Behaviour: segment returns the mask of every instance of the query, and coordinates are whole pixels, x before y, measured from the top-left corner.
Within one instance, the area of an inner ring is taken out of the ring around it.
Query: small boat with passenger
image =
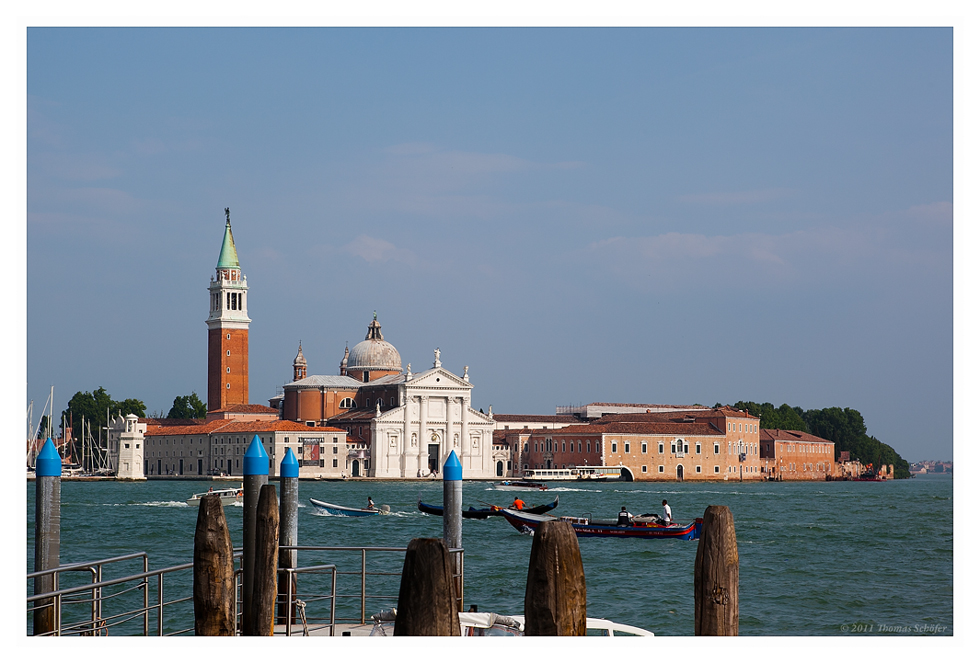
[[[551,521],[561,521],[570,523],[578,537],[601,537],[655,539],[662,538],[676,538],[684,540],[694,540],[699,539],[703,522],[703,518],[697,518],[691,523],[686,525],[674,523],[666,524],[658,517],[653,515],[631,518],[627,524],[621,524],[615,519],[595,519],[590,516],[584,517],[563,516],[555,517],[547,514],[537,515],[509,509],[503,509],[502,514],[511,525],[523,533],[533,533],[541,523]]]
[[[493,483],[492,488],[496,490],[513,491],[542,490],[548,490],[547,484],[541,482],[517,480],[514,481],[506,480],[501,482]]]
[[[502,515],[502,511],[501,507],[491,505],[486,508],[475,508],[471,506],[466,509],[462,510],[462,517],[473,519],[486,519],[492,516],[498,516]],[[524,513],[542,514],[552,510],[558,506],[559,499],[557,496],[553,502],[526,508],[521,511]],[[443,505],[438,505],[426,504],[419,499],[418,504],[418,509],[424,513],[443,517],[444,509]]]
[[[198,506],[202,498],[209,495],[218,496],[221,500],[222,506],[228,506],[243,501],[243,485],[237,488],[227,488],[216,490],[211,488],[206,492],[195,494],[185,502],[190,506]]]
[[[377,515],[379,514],[386,515],[390,512],[390,506],[383,504],[374,507],[362,509],[337,505],[312,498],[309,499],[312,505],[333,515],[353,517],[361,517]]]

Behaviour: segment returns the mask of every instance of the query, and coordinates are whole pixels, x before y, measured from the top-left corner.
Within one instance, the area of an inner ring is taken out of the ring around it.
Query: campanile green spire
[[[226,220],[225,232],[216,269],[227,268],[240,268],[238,256],[233,237],[230,220],[230,208],[225,208]]]

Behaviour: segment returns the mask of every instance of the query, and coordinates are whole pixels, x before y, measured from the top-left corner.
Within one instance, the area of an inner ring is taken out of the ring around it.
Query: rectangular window
[[[696,468],[696,473],[701,473],[702,470],[700,465],[697,465]]]
[[[641,472],[643,473],[647,473],[647,467],[648,466],[644,465],[642,466],[641,467]]]
[[[617,451],[617,443],[616,441],[612,441],[611,446],[611,451],[612,453],[616,453]]]
[[[665,466],[661,465],[659,466],[658,467],[658,472],[660,473],[664,473],[664,467]]]
[[[629,453],[630,451],[630,444],[628,441],[624,441],[624,453]]]
[[[698,441],[698,443],[696,443],[696,449],[695,453],[697,454],[701,454],[701,445]]]
[[[689,447],[688,443],[684,443],[683,446],[683,451],[685,454],[689,453]]]
[[[720,467],[718,466],[714,466],[714,472],[715,474],[719,474],[720,472]]]
[[[715,443],[714,446],[714,452],[716,455],[720,453],[719,443]]]
[[[647,452],[647,443],[643,442],[642,444],[641,442],[641,452],[642,454],[646,454]]]
[[[662,442],[658,443],[658,452],[659,454],[663,454],[664,452],[664,444],[665,443]]]
[[[672,454],[676,454],[677,450],[676,447],[676,443],[672,442],[671,445],[671,452]]]

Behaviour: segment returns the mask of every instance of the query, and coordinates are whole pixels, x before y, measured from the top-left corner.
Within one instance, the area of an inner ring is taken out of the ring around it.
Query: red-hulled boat
[[[503,508],[502,514],[510,524],[523,533],[532,533],[542,522],[555,521],[562,521],[570,523],[578,537],[601,537],[655,539],[662,538],[676,538],[684,540],[699,540],[703,520],[699,518],[687,525],[675,524],[663,525],[652,522],[632,522],[627,525],[618,525],[615,520],[601,520],[583,517],[539,515]]]

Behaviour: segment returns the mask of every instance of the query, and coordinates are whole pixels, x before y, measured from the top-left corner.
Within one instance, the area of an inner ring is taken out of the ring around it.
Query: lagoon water
[[[888,482],[754,483],[610,483],[585,486],[555,483],[549,492],[519,494],[532,505],[561,498],[556,514],[613,517],[624,504],[632,513],[658,512],[661,499],[667,499],[678,522],[688,522],[714,504],[729,506],[734,516],[740,560],[740,635],[838,635],[953,633],[953,482],[950,476],[928,475],[909,480]],[[201,481],[62,482],[61,564],[90,561],[138,551],[148,552],[151,570],[191,561],[197,511],[183,501],[193,493],[233,484]],[[693,566],[698,541],[588,539],[579,539],[586,575],[589,614],[653,630],[658,635],[693,635]],[[415,537],[441,537],[442,519],[417,512],[416,499],[441,504],[442,481],[383,482],[350,481],[346,482],[300,482],[299,540],[304,545],[357,546],[404,546]],[[465,604],[503,614],[522,614],[527,564],[532,538],[518,532],[500,517],[483,521],[464,520]],[[308,504],[311,497],[349,506],[362,506],[370,495],[376,503],[391,505],[392,515],[349,519],[326,515]],[[505,505],[517,494],[492,490],[487,482],[464,482],[464,507],[489,502]],[[28,571],[32,570],[35,483],[27,483]],[[241,546],[241,507],[226,507],[234,545]],[[375,600],[367,614],[395,604],[393,600]]]

